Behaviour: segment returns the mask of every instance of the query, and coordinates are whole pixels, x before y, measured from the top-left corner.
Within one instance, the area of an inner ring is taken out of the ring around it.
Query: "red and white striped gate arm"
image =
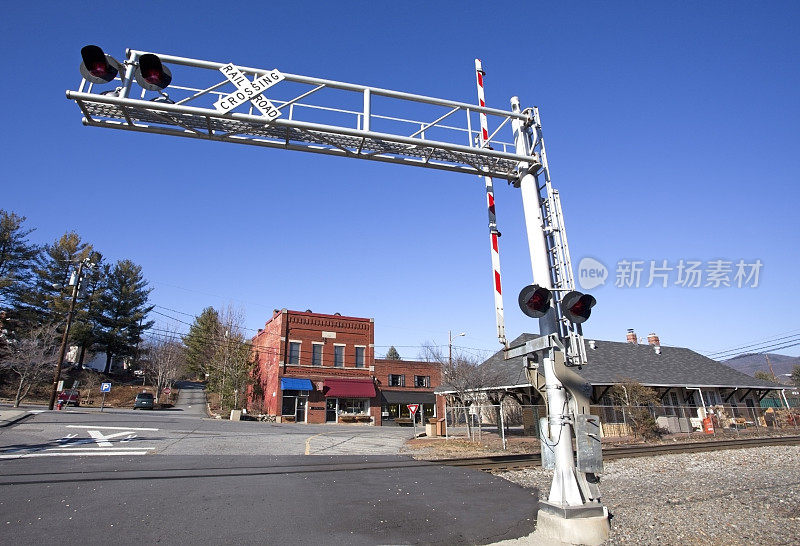
[[[500,233],[497,229],[493,183],[492,177],[485,176],[490,238],[490,246],[493,277],[497,332],[500,343],[507,347],[507,342],[505,334],[504,315],[500,269],[499,244],[498,239]],[[476,79],[479,105],[485,108],[485,100],[483,79],[485,74],[480,59],[475,59]],[[487,119],[485,113],[479,113],[481,132],[479,142],[481,148],[485,147],[489,138]]]

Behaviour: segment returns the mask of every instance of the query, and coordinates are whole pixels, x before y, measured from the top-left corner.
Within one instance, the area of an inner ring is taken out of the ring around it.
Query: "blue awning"
[[[309,391],[313,390],[313,385],[309,379],[292,378],[286,377],[281,377],[281,390],[302,390]]]

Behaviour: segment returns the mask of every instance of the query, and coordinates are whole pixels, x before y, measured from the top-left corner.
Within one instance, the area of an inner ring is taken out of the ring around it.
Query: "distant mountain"
[[[769,367],[764,353],[746,353],[724,361],[723,363],[741,372],[754,376],[755,372],[760,370],[769,373]],[[800,365],[800,357],[794,357],[772,353],[768,353],[769,358],[773,371],[780,382],[788,383],[788,378],[783,375],[791,373],[795,365]]]

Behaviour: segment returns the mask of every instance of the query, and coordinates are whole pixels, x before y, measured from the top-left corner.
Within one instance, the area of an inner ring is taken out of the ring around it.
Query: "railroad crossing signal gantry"
[[[123,71],[107,84],[82,80],[78,91],[67,91],[67,98],[75,101],[83,113],[85,125],[310,152],[387,162],[514,180],[519,178],[518,168],[521,162],[534,166],[541,165],[537,154],[518,155],[512,138],[504,140],[497,135],[505,127],[510,138],[512,120],[532,123],[532,111],[515,112],[367,86],[280,72],[275,68],[270,69],[235,66],[251,81],[279,72],[284,80],[269,89],[269,99],[281,114],[269,121],[247,100],[231,110],[223,111],[214,106],[237,90],[235,84],[220,70],[232,65],[128,49]],[[141,59],[151,59],[153,54],[166,66],[170,66],[172,81],[167,91],[143,87],[135,76]],[[480,114],[489,118],[497,128],[480,148],[474,144],[480,133]]]

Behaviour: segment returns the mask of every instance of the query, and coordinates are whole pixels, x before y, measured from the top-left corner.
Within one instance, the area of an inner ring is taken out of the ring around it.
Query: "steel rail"
[[[668,454],[695,453],[719,450],[748,448],[766,446],[800,444],[800,436],[786,436],[780,437],[753,438],[680,443],[671,445],[648,445],[607,448],[603,449],[603,459],[612,460],[639,457],[650,457]],[[473,468],[490,471],[517,469],[541,466],[541,457],[539,453],[527,454],[492,456],[472,458],[446,459],[435,461],[443,465]]]

